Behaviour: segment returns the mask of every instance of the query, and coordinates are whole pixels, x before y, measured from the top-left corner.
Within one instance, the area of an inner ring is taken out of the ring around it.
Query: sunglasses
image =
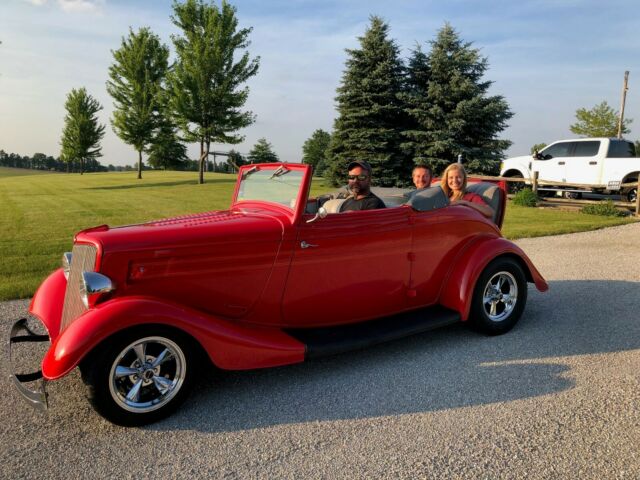
[[[359,174],[361,175],[348,175],[348,180],[354,180],[363,181],[369,178],[369,176],[364,174]]]

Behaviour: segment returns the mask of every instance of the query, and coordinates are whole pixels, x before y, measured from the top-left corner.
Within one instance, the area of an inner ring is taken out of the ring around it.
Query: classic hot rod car
[[[46,382],[61,378],[78,366],[95,409],[108,420],[121,425],[140,425],[158,420],[172,412],[186,396],[200,368],[212,367],[234,370],[279,366],[367,346],[462,320],[491,335],[511,330],[525,308],[528,281],[544,292],[547,284],[521,249],[500,235],[505,203],[504,190],[487,182],[470,186],[491,204],[496,214],[489,220],[468,206],[451,204],[438,186],[415,192],[408,200],[386,199],[388,208],[339,213],[339,201],[309,198],[312,168],[299,164],[260,164],[241,167],[230,208],[123,227],[98,226],[76,234],[72,252],[63,255],[63,266],[44,280],[31,301],[29,315],[15,322],[10,332],[9,359],[19,343],[51,342],[37,372],[11,374],[15,386],[34,406],[43,409],[47,406]],[[33,322],[44,324],[47,334],[37,334]]]

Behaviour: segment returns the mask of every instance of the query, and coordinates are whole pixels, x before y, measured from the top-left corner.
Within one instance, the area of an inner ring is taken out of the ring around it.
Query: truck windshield
[[[278,203],[291,208],[295,208],[295,202],[298,196],[303,176],[303,171],[289,169],[284,165],[277,167],[271,167],[267,168],[257,165],[244,172],[239,189],[237,197],[237,201],[257,200]]]

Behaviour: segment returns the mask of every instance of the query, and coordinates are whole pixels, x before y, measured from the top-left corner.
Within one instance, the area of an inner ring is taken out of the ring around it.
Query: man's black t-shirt
[[[370,192],[369,194],[361,199],[357,200],[352,197],[348,198],[343,204],[340,210],[342,212],[385,208],[384,202],[377,196]]]

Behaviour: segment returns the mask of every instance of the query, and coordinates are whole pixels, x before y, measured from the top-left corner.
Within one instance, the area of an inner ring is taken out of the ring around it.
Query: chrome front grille
[[[81,294],[82,284],[82,273],[88,271],[94,271],[95,267],[96,253],[96,248],[91,245],[74,245],[72,252],[72,258],[65,296],[60,328],[60,332],[64,331],[72,322],[87,310],[82,300]]]

